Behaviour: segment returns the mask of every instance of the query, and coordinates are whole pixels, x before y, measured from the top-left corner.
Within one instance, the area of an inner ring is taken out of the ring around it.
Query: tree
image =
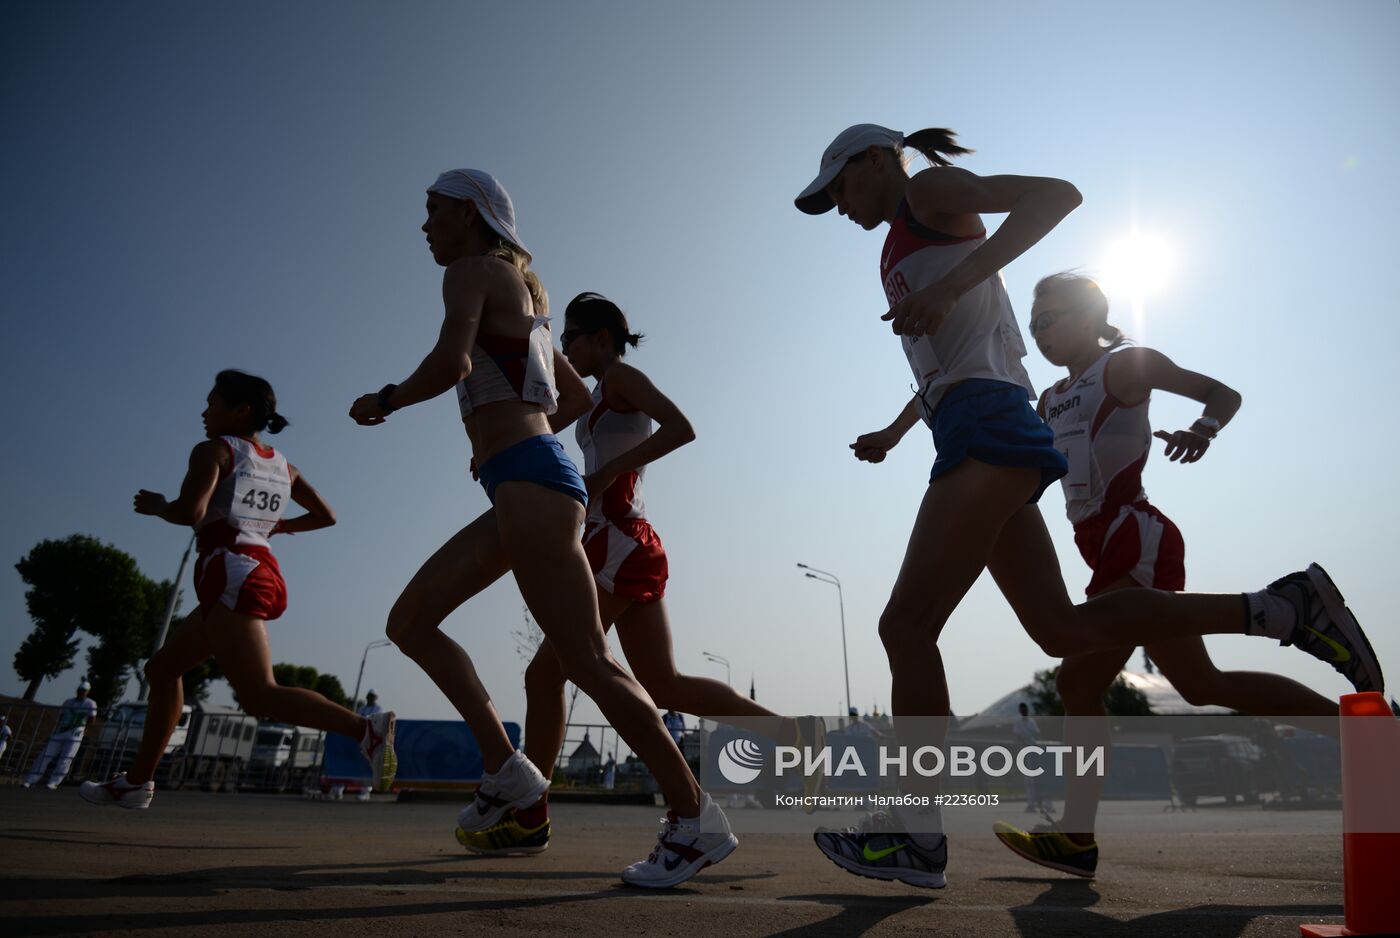
[[[209,692],[209,684],[224,677],[212,656],[182,676],[184,697],[187,703],[201,703],[206,700]]]
[[[28,683],[23,696],[25,700],[33,700],[41,681],[46,678],[52,679],[72,666],[80,642],[75,636],[76,626],[39,620],[31,634],[25,638],[15,656],[14,671]]]
[[[89,680],[93,683],[93,698],[114,704],[122,696],[130,676],[138,673],[139,665],[149,656],[164,619],[165,609],[172,589],[177,589],[171,580],[156,582],[139,573],[143,609],[126,622],[112,621],[101,635],[98,643],[87,651]],[[175,599],[177,613],[182,599],[177,591]]]
[[[281,686],[305,688],[321,694],[332,702],[342,706],[349,706],[348,698],[338,677],[330,674],[321,674],[314,667],[296,665],[288,663],[278,663],[273,665],[273,678]]]
[[[15,565],[27,586],[26,607],[36,626],[15,655],[15,669],[29,683],[25,696],[32,700],[41,681],[71,667],[78,646],[77,631],[86,632],[100,640],[88,653],[93,699],[105,704],[116,703],[136,661],[147,653],[153,633],[151,619],[162,611],[151,612],[152,593],[160,587],[142,574],[129,554],[86,535],[73,535],[63,540],[43,540]],[[144,635],[147,645],[138,648]]]
[[[1152,711],[1145,696],[1139,691],[1124,682],[1120,674],[1104,694],[1105,711],[1112,716],[1151,716]],[[1037,671],[1032,684],[1027,687],[1034,713],[1051,716],[1064,716],[1065,710],[1055,684],[1059,668]]]

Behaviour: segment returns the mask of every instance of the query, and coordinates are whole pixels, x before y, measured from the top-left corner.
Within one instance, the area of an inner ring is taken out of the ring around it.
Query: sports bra
[[[493,403],[516,400],[539,404],[546,414],[553,414],[557,408],[558,392],[555,384],[553,349],[547,316],[535,316],[529,337],[508,337],[478,332],[471,354],[471,372],[457,384],[457,394],[461,415],[464,420],[478,408]]]

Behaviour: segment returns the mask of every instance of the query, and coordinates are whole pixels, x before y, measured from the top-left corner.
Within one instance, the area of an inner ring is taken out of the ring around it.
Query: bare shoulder
[[[948,234],[963,236],[977,234],[985,228],[977,212],[967,211],[965,207],[975,202],[981,177],[962,168],[948,166],[927,168],[914,175],[906,191],[906,197],[910,211],[916,220],[925,225]]]
[[[1170,364],[1170,360],[1162,353],[1152,348],[1134,345],[1111,353],[1105,365],[1105,369],[1118,373],[1140,374],[1162,364]]]
[[[500,258],[487,255],[461,257],[446,268],[444,274],[444,284],[482,289],[506,282],[507,278],[513,276],[518,277],[513,266]]]
[[[205,439],[195,445],[191,452],[191,461],[207,461],[211,460],[222,462],[228,458],[229,446],[222,438]]]

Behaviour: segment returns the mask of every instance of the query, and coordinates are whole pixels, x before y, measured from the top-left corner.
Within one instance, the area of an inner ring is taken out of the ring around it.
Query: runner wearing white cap
[[[219,371],[202,415],[206,439],[193,448],[179,496],[173,500],[143,488],[134,498],[135,512],[195,529],[198,553],[194,577],[198,604],[144,666],[150,695],[140,744],[130,769],[106,782],[84,782],[79,794],[91,803],[146,810],[153,799],[155,773],[184,708],[183,675],[212,657],[236,693],[241,707],[256,716],[341,734],[357,741],[371,766],[374,785],[390,785],[395,771],[392,712],[363,718],[312,690],[278,685],[273,673],[266,622],[280,618],[287,606],[286,586],[268,540],[275,534],[289,535],[326,528],[336,523],[332,509],[284,454],[261,442],[260,432],[279,433],[289,422],[276,411],[277,397],[268,381],[238,370]],[[283,518],[294,502],[306,511],[297,517]]]
[[[665,547],[647,518],[642,488],[648,465],[696,438],[685,414],[640,370],[622,361],[628,347],[640,342],[617,303],[592,292],[577,295],[566,309],[561,349],[580,376],[596,379],[589,411],[577,421],[576,436],[584,455],[589,500],[582,541],[596,582],[600,615],[604,630],[615,626],[628,664],[655,705],[723,719],[754,718],[759,732],[778,732],[778,743],[822,749],[825,728],[816,718],[786,719],[740,694],[726,683],[677,671],[664,597],[669,571]],[[527,756],[537,766],[554,767],[565,741],[565,670],[550,639],[545,638],[526,670],[527,714],[525,735]],[[490,828],[473,832],[457,830],[458,839],[469,851],[485,854],[534,854],[547,849],[550,833],[547,796],[534,805],[511,812]],[[820,774],[807,775],[808,794],[815,794]]]
[[[475,169],[446,172],[428,190],[425,232],[434,260],[443,267],[445,318],[436,344],[412,376],[356,400],[350,414],[360,425],[381,425],[393,411],[436,397],[454,386],[481,483],[494,507],[455,535],[419,569],[390,612],[387,635],[435,681],[472,729],[486,771],[473,803],[460,812],[457,826],[466,834],[493,827],[510,811],[536,803],[550,783],[523,754],[514,749],[467,652],[439,628],[447,615],[510,570],[529,608],[556,651],[570,679],[591,696],[658,781],[671,806],[656,849],[621,874],[628,884],[653,887],[673,886],[727,856],[738,845],[721,810],[700,788],[639,684],[611,657],[600,621],[593,578],[579,538],[587,496],[585,485],[553,434],[589,409],[589,390],[549,340],[547,297],[518,235],[512,201],[493,177]]]
[[[1033,392],[1020,361],[1026,351],[998,271],[1039,241],[1082,201],[1077,189],[1060,179],[1017,176],[980,177],[950,165],[951,158],[968,153],[945,128],[908,134],[866,123],[843,131],[822,154],[818,175],[794,201],[801,212],[818,215],[833,208],[867,230],[889,225],[879,271],[890,308],[882,317],[901,338],[916,383],[914,395],[890,427],[860,436],[851,446],[858,459],[878,463],[921,417],[931,429],[937,454],[897,581],[879,623],[892,674],[892,710],[902,745],[939,744],[950,705],[937,636],[980,572],[988,568],[1027,632],[1053,657],[1201,634],[1245,632],[1273,637],[1331,663],[1360,690],[1382,690],[1381,671],[1357,622],[1326,574],[1316,565],[1250,594],[1202,595],[1135,589],[1112,592],[1080,607],[1071,603],[1036,499],[1068,469],[1049,429],[1029,405]],[[900,808],[846,831],[818,831],[816,845],[838,866],[861,875],[934,887],[943,886],[947,852],[940,811],[932,807],[938,781],[915,775],[905,780],[906,794],[930,800],[928,809]],[[933,166],[910,178],[904,159],[906,147],[924,153]],[[981,213],[1008,214],[994,235],[987,237]]]

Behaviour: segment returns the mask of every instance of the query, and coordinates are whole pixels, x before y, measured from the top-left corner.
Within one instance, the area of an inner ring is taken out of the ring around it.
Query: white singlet
[[[1130,408],[1114,397],[1107,380],[1107,364],[1116,351],[1104,354],[1072,382],[1067,378],[1046,390],[1042,406],[1044,417],[1055,434],[1055,446],[1068,459],[1069,473],[1061,479],[1069,520],[1076,525],[1104,512],[1147,499],[1140,477],[1150,451],[1152,437],[1149,416],[1150,397]]]
[[[241,437],[225,436],[220,438],[229,449],[231,464],[228,473],[221,478],[211,498],[205,514],[197,528],[197,543],[201,554],[218,547],[249,546],[268,547],[268,536],[289,505],[291,485],[290,474],[286,458],[272,447],[258,446]]]
[[[604,383],[601,379],[592,390],[593,409],[576,425],[576,441],[584,453],[585,475],[591,474],[617,456],[637,446],[652,434],[652,419],[640,410],[624,413],[612,410],[606,402]],[[645,507],[642,495],[642,484],[645,466],[620,474],[601,496],[590,500],[586,526],[606,521],[645,519]]]
[[[1021,360],[1027,352],[1000,274],[975,286],[959,300],[932,336],[902,336],[902,344],[915,378],[923,419],[929,423],[941,397],[950,386],[967,379],[984,378],[1024,386],[1029,400],[1035,392]],[[908,295],[940,280],[954,267],[985,242],[985,231],[975,236],[958,238],[929,228],[915,220],[906,203],[902,202],[888,233],[881,256],[881,280],[891,307]]]
[[[516,400],[539,404],[546,415],[556,412],[558,395],[555,383],[553,349],[547,316],[536,316],[528,337],[514,338],[478,332],[471,353],[472,370],[457,386],[460,413],[464,420],[477,408],[493,402]]]

